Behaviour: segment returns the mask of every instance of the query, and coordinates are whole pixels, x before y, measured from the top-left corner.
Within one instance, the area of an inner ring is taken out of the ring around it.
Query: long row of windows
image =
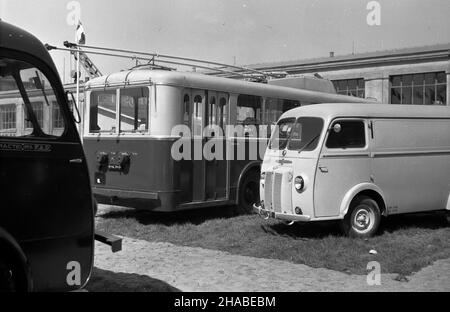
[[[111,90],[93,91],[90,96],[90,120],[89,129],[90,133],[105,132],[109,133],[136,132],[145,133],[150,129],[149,91],[146,87],[120,89],[119,113],[117,115],[117,90]],[[194,136],[201,136],[205,127],[209,125],[217,125],[225,132],[225,125],[230,124],[229,110],[230,95],[227,93],[203,90],[185,89],[181,98],[182,115],[179,120],[190,128]],[[240,94],[236,100],[236,108],[235,125],[241,125],[244,130],[242,135],[249,136],[258,135],[260,125],[274,125],[282,113],[295,107],[300,106],[300,102],[291,100],[270,98],[264,99],[260,96]],[[163,105],[172,105],[169,103],[155,103],[156,107]],[[116,129],[117,125],[116,118],[120,118],[119,129]]]
[[[243,133],[235,133],[239,136],[255,136],[259,135],[260,126],[265,125],[272,125],[276,123],[281,114],[293,108],[300,106],[300,101],[287,100],[271,98],[267,98],[263,106],[263,98],[259,96],[242,94],[238,96],[236,106],[236,125],[242,125]],[[201,135],[202,127],[207,126],[202,121],[202,104],[205,96],[198,94],[194,96],[191,107],[190,94],[185,94],[183,98],[183,120],[184,124],[192,128],[195,136]],[[229,98],[228,94],[219,94],[218,96],[214,95],[209,95],[206,107],[207,125],[217,125],[225,132],[225,125],[230,122],[227,120],[228,104]]]
[[[17,136],[30,134],[32,132],[33,126],[26,113],[26,109],[24,104],[14,104],[8,103],[6,104],[0,104],[0,136]],[[55,135],[60,135],[64,129],[65,123],[58,104],[54,101],[51,102],[51,108],[47,108],[47,105],[39,101],[35,101],[30,103],[38,123],[44,133]],[[17,117],[19,111],[23,106],[23,120],[19,123]],[[51,118],[51,128],[49,130],[49,123],[46,121]],[[50,110],[51,112],[51,117],[50,116]],[[48,115],[48,117],[43,117]]]
[[[334,80],[333,83],[337,94],[352,96],[363,98],[365,98],[365,85],[363,77],[358,79],[352,79]]]
[[[428,105],[446,105],[447,100],[446,95],[447,89],[446,72],[430,72],[428,73],[423,73],[399,75],[390,76],[390,102],[393,104],[405,104]],[[338,94],[346,95],[364,98],[365,96],[365,85],[363,77],[356,79],[333,80],[333,83]]]
[[[391,76],[390,78],[391,86],[391,104],[409,104],[432,105],[446,105],[446,76],[445,72],[436,72],[434,73],[429,73],[415,74]]]

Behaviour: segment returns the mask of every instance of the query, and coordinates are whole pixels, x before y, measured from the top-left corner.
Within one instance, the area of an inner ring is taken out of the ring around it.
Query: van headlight
[[[294,186],[297,192],[301,192],[304,188],[304,180],[301,176],[297,176],[294,181]]]
[[[265,176],[265,172],[261,172],[260,179],[261,186],[264,188]]]

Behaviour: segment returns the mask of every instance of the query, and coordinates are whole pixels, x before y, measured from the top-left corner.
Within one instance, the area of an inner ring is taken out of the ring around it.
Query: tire
[[[253,205],[259,201],[259,181],[260,177],[257,170],[250,170],[245,176],[239,188],[238,200],[237,213],[240,214],[251,214],[253,211]]]
[[[15,271],[14,266],[8,261],[4,259],[0,259],[0,292],[14,292],[18,291],[18,290]]]
[[[348,212],[344,219],[341,222],[341,227],[345,235],[357,238],[361,238],[372,237],[378,230],[381,218],[380,208],[379,207],[375,200],[367,196],[359,196],[354,199]]]
[[[446,211],[445,214],[445,220],[444,218],[445,222],[446,220],[447,226],[450,226],[450,211]]]

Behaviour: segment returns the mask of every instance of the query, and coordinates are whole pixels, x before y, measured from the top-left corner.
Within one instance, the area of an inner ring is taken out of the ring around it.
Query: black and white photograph
[[[305,292],[360,292],[371,293],[450,292],[450,1],[444,0],[89,0],[0,0],[0,292],[159,293],[153,297],[170,311],[283,310]]]

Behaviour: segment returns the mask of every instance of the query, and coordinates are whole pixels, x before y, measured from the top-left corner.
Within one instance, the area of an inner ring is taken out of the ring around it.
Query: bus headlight
[[[300,193],[304,188],[304,180],[301,176],[297,176],[294,181],[294,186],[296,190],[296,191]]]

